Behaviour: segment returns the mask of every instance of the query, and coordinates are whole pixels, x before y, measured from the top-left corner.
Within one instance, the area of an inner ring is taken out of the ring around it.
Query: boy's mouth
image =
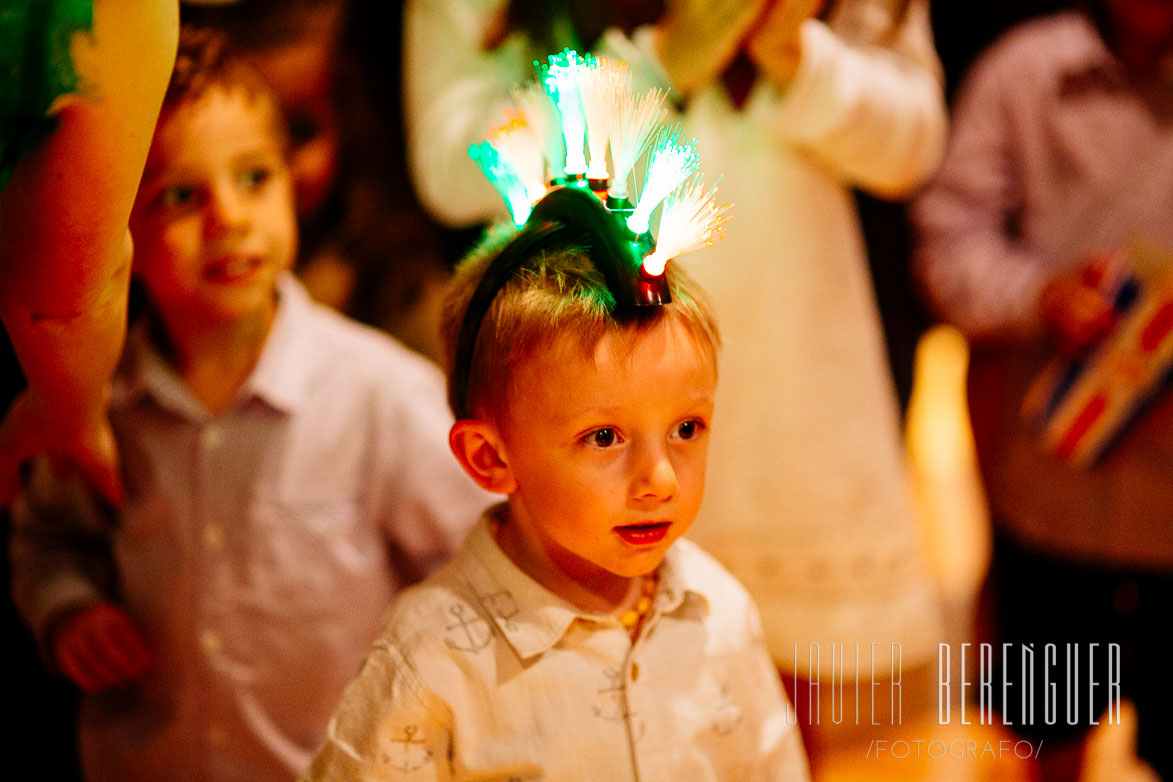
[[[655,522],[653,523],[625,525],[613,528],[615,532],[626,542],[631,545],[638,546],[652,545],[661,541],[667,534],[672,522]]]
[[[246,277],[261,266],[261,259],[253,255],[235,254],[208,264],[204,267],[204,278],[212,282],[232,282]]]

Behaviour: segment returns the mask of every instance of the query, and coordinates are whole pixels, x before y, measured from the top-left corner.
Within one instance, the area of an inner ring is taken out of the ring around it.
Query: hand
[[[49,454],[58,470],[70,464],[78,470],[84,481],[114,506],[122,505],[123,496],[115,438],[104,408],[74,417],[55,414],[32,390],[26,390],[17,397],[0,426],[0,506],[9,506],[19,490],[21,464],[27,460],[43,454]]]
[[[53,640],[53,653],[62,671],[82,689],[91,693],[131,683],[141,677],[151,666],[151,657],[139,632],[125,612],[111,602],[102,602],[86,608],[64,619]]]
[[[1079,273],[1062,275],[1053,279],[1044,286],[1039,299],[1043,321],[1058,338],[1060,351],[1069,356],[1079,356],[1097,345],[1112,329],[1115,319],[1115,313],[1110,302],[1095,285],[1100,275],[1094,263],[1086,266]]]
[[[668,0],[665,13],[656,26],[655,47],[661,63],[677,89],[687,93],[709,84],[722,73],[739,50],[771,0]]]
[[[777,0],[771,3],[761,22],[755,29],[748,42],[748,51],[751,58],[775,83],[784,86],[792,80],[798,69],[802,54],[800,33],[803,22],[816,16],[821,10],[824,0]]]

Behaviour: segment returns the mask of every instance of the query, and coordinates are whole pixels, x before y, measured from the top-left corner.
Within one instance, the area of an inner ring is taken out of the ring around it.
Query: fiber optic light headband
[[[679,126],[660,126],[667,113],[663,89],[635,95],[626,63],[565,50],[534,64],[540,81],[514,93],[519,108],[507,112],[507,122],[491,131],[489,139],[470,147],[469,154],[505,201],[519,232],[489,265],[472,297],[459,334],[452,381],[458,403],[464,408],[473,351],[481,323],[497,293],[524,262],[541,250],[556,246],[581,248],[604,278],[619,310],[634,312],[643,307],[662,305],[670,301],[665,273],[668,260],[711,244],[723,232],[727,205],[717,206],[714,189],[704,189],[695,141],[682,138]],[[644,173],[639,199],[628,198],[628,178],[642,158]],[[652,214],[660,206],[658,241],[650,232]]]
[[[617,221],[641,239],[644,273],[659,276],[670,259],[710,244],[723,231],[725,206],[717,206],[714,189],[704,189],[695,141],[683,136],[679,125],[663,125],[667,113],[665,89],[634,93],[627,63],[566,50],[534,63],[539,81],[514,91],[516,106],[505,111],[506,122],[490,130],[488,139],[470,147],[469,154],[502,197],[518,227],[525,225],[534,206],[553,186],[571,186],[594,191]],[[641,159],[643,176],[638,198],[629,198],[629,180]],[[653,213],[660,208],[658,239],[650,235]]]
[[[535,205],[526,223],[490,264],[482,276],[466,310],[456,348],[452,382],[460,408],[458,416],[467,418],[467,387],[473,354],[482,322],[496,295],[523,266],[539,252],[554,248],[571,248],[584,252],[602,276],[615,300],[617,309],[633,314],[640,307],[661,305],[671,301],[665,274],[649,275],[643,268],[643,251],[650,239],[649,235],[635,236],[589,191],[573,187],[555,187]]]

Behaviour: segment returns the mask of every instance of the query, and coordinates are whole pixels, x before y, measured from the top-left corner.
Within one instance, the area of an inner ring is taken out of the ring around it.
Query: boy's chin
[[[650,551],[626,560],[615,567],[609,569],[614,575],[624,578],[637,578],[649,575],[656,570],[663,561],[669,547],[667,545],[654,552]]]
[[[275,279],[258,280],[249,287],[241,286],[235,289],[228,288],[208,298],[204,303],[205,313],[210,319],[224,321],[246,320],[259,316],[269,314],[276,309],[278,293]]]

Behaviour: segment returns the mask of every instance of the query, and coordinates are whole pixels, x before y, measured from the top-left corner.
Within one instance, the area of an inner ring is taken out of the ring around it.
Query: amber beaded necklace
[[[634,636],[639,630],[651,609],[659,581],[659,574],[657,570],[643,577],[639,596],[636,601],[635,605],[619,614],[618,620],[623,628]]]

